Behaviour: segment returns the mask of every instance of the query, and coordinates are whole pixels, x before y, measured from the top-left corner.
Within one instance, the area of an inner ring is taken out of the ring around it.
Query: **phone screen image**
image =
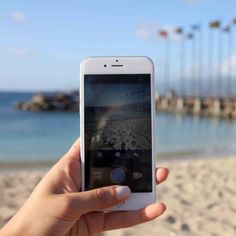
[[[130,187],[132,192],[152,192],[152,135],[151,100],[151,74],[144,74],[85,74],[84,79],[84,133],[85,141],[84,145],[85,163],[85,190],[87,190],[112,185],[126,185]]]

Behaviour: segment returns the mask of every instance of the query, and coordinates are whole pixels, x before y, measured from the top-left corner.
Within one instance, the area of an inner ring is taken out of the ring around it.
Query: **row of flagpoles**
[[[202,26],[199,24],[192,25],[190,32],[185,32],[183,28],[179,27],[175,28],[174,33],[175,34],[180,37],[179,76],[179,88],[177,89],[180,96],[186,96],[187,94],[191,96],[225,97],[230,97],[235,96],[233,89],[233,75],[232,60],[227,65],[227,76],[225,76],[226,81],[222,81],[222,61],[224,44],[222,39],[225,33],[227,36],[227,57],[229,61],[232,58],[234,49],[233,46],[233,27],[236,27],[236,17],[228,25],[223,26],[220,20],[215,20],[209,23],[208,28],[208,38],[207,65],[203,60],[203,47],[206,41],[203,40]],[[173,89],[170,83],[170,73],[171,49],[170,45],[171,41],[171,34],[166,30],[158,30],[158,36],[165,40],[165,62],[164,89],[165,91]],[[188,41],[191,43],[191,51],[190,49],[191,56],[190,63],[192,64],[191,69],[191,73],[186,74],[186,45]],[[213,31],[218,31],[217,39],[214,38],[215,34]],[[214,42],[217,42],[217,48],[214,52]],[[214,66],[214,60],[217,60],[217,67]],[[188,89],[186,89],[186,83],[189,83]],[[207,69],[207,75],[206,72],[206,67]]]

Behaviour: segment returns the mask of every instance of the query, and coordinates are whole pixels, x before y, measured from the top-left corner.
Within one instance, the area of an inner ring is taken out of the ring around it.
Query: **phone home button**
[[[110,174],[110,177],[113,183],[118,184],[124,181],[125,177],[125,174],[123,169],[121,168],[116,168],[112,170]]]

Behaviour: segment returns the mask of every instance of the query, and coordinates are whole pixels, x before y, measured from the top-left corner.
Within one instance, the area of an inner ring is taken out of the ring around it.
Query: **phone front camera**
[[[105,67],[107,67],[106,63],[104,66]]]

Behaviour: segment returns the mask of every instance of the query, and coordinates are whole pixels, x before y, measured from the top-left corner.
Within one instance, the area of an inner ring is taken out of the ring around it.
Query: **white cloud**
[[[148,39],[150,37],[151,33],[149,27],[146,25],[142,25],[135,31],[135,34],[138,38],[143,39]]]
[[[9,53],[17,58],[24,59],[31,59],[36,57],[35,53],[34,53],[22,48],[10,48],[9,51]]]
[[[156,24],[148,22],[145,22],[141,23],[135,32],[135,36],[138,38],[143,40],[150,39],[156,40],[161,38],[162,37],[158,35],[158,32],[162,30],[166,31],[168,34],[169,39],[172,41],[177,42],[181,41],[181,35],[176,34],[176,27],[174,26],[169,25],[161,26],[160,24]]]
[[[14,21],[21,22],[25,22],[26,21],[26,17],[24,13],[21,11],[15,11],[10,14],[12,20],[13,19]]]
[[[221,66],[222,72],[224,76],[227,76],[231,75],[236,76],[236,54],[234,55],[233,55],[228,58],[224,61],[223,62]]]

